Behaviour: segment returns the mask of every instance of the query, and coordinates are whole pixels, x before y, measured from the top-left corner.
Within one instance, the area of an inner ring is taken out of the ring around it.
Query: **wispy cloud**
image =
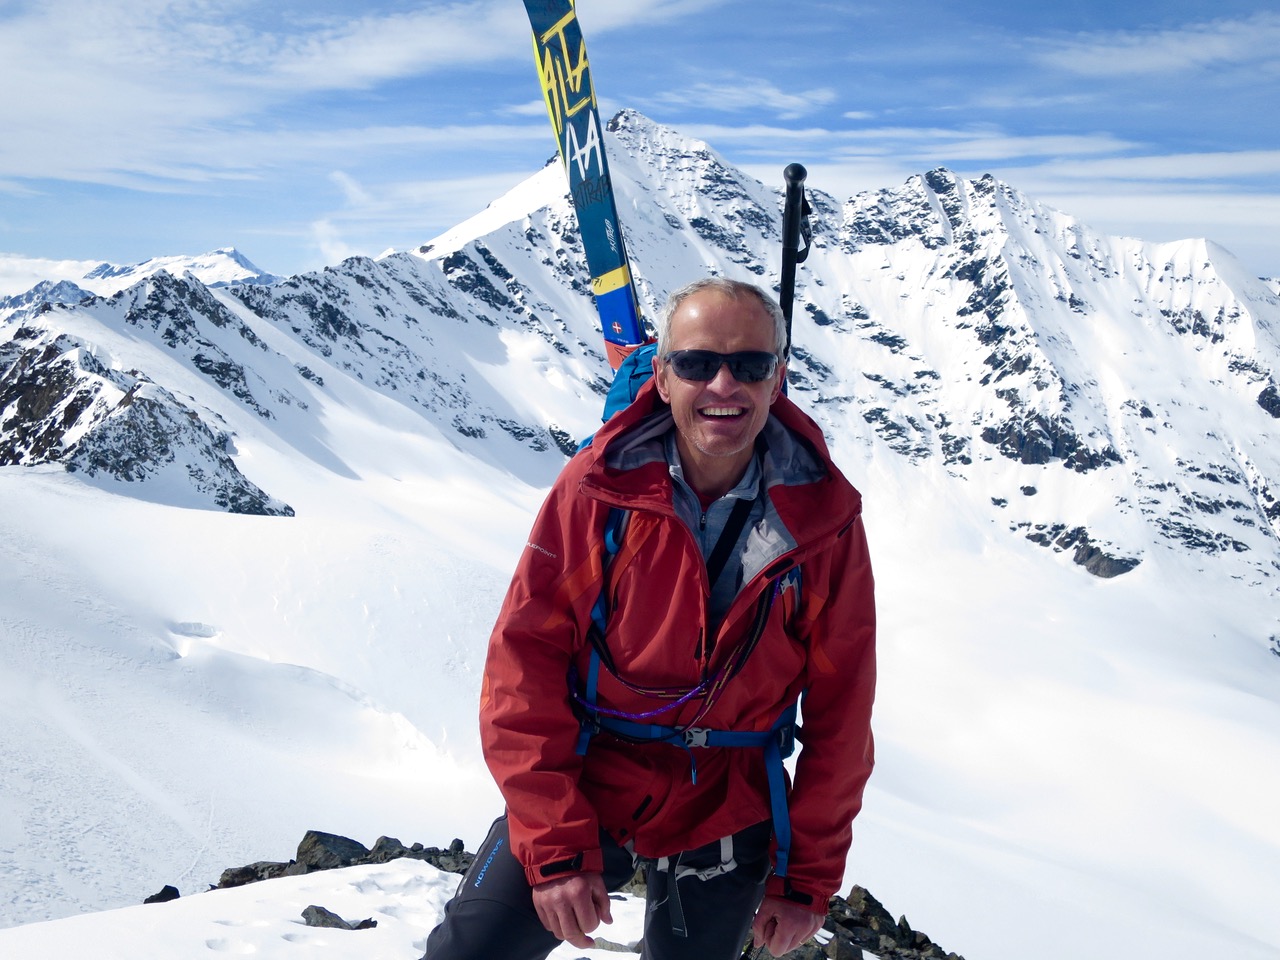
[[[605,31],[643,25],[658,25],[699,15],[718,8],[731,8],[735,0],[592,0],[577,9],[577,14],[585,34],[594,37]],[[510,17],[510,3],[503,5]]]
[[[1138,144],[1107,134],[1017,135],[991,125],[957,128],[933,126],[892,126],[842,128],[824,127],[794,127],[756,124],[738,126],[697,124],[685,129],[710,143],[731,143],[737,149],[764,155],[784,146],[788,151],[804,146],[826,159],[836,163],[862,157],[890,156],[915,165],[981,160],[1009,160],[1023,158],[1110,156],[1137,148]]]
[[[48,0],[26,4],[0,1],[0,230],[12,246],[52,232],[84,234],[98,250],[108,231],[74,221],[75,195],[89,196],[141,235],[147,221],[191,221],[176,236],[223,228],[328,249],[373,252],[447,228],[532,171],[554,149],[533,73],[527,21],[515,0],[272,0]],[[1150,15],[1127,7],[1107,17],[1123,29],[1067,34],[1050,25],[1066,21],[1029,7],[1017,25],[945,10],[924,22],[899,5],[800,3],[784,12],[765,0],[583,0],[578,16],[609,96],[708,142],[729,160],[774,183],[786,162],[805,162],[813,185],[839,194],[886,186],[940,164],[966,175],[1013,170],[1061,194],[1097,187],[1101,196],[1142,196],[1160,189],[1209,197],[1264,193],[1280,175],[1265,131],[1280,69],[1280,11],[1244,17],[1207,15],[1180,28],[1142,30]]]
[[[333,171],[329,178],[340,189],[342,204],[313,220],[308,229],[311,244],[326,262],[334,262],[335,252],[341,251],[340,259],[357,254],[376,255],[393,246],[404,248],[427,241],[450,225],[460,223],[483,210],[484,202],[478,198],[499,198],[525,178],[525,174],[478,174],[447,179],[409,180],[376,183],[364,182],[343,171]]]
[[[728,78],[718,82],[697,82],[648,99],[645,106],[671,107],[677,106],[732,113],[745,112],[766,112],[782,120],[798,119],[810,114],[836,101],[837,93],[834,89],[823,87],[797,92],[785,92],[768,80],[756,78]]]
[[[432,108],[446,102],[458,69],[497,61],[527,65],[533,89],[528,23],[518,5],[506,0],[429,2],[345,16],[295,0],[280,0],[270,7],[244,0],[47,0],[39,4],[0,4],[0,91],[0,126],[7,140],[0,152],[0,180],[63,179],[155,189],[250,176],[268,166],[315,162],[335,151],[369,152],[370,148],[456,143],[487,144],[524,139],[525,128],[496,125],[429,130],[422,124],[352,127],[359,100],[381,84],[421,81],[421,119],[442,115]],[[692,15],[724,0],[627,2],[612,0],[590,7],[601,32]],[[374,118],[415,116],[400,93],[394,99],[375,94],[368,107]],[[536,121],[543,109],[532,100],[500,113]],[[329,115],[330,97],[345,93],[345,121]]]
[[[1062,180],[1087,180],[1093,182],[1104,180],[1169,184],[1176,181],[1197,182],[1203,191],[1219,193],[1224,182],[1263,178],[1272,181],[1280,176],[1280,150],[1249,150],[1104,157],[1047,164],[1043,168]]]
[[[1168,74],[1221,67],[1235,67],[1262,62],[1280,66],[1280,13],[1262,12],[1247,18],[1217,20],[1150,32],[1128,31],[1083,34],[1068,40],[1048,43],[1039,58],[1044,63],[1072,73],[1098,77],[1147,74]]]
[[[396,156],[445,153],[464,144],[468,150],[507,149],[524,143],[551,144],[545,121],[532,120],[507,124],[450,125],[434,127],[412,125],[392,126],[249,129],[232,132],[208,123],[185,128],[171,127],[150,136],[104,137],[91,152],[68,150],[46,139],[10,142],[7,163],[17,172],[33,178],[73,180],[148,192],[166,192],[200,184],[261,179],[280,174],[345,164],[386,163]],[[36,192],[22,180],[0,181],[0,192]]]
[[[263,71],[263,78],[295,90],[298,84],[309,89],[354,89],[395,78],[446,71],[459,65],[527,54],[529,27],[522,17],[513,16],[511,4],[489,1],[431,6],[407,12],[367,16],[296,37],[283,36],[280,49]]]

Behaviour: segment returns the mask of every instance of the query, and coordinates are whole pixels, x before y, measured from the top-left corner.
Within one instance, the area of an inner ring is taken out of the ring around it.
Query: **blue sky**
[[[555,151],[536,81],[523,5],[517,0],[460,2],[161,0],[0,0],[0,251],[23,256],[125,263],[234,245],[264,269],[286,274],[427,241],[541,167]],[[792,160],[807,164],[810,184],[842,197],[887,186],[941,164],[971,177],[988,172],[1104,231],[1160,240],[1206,235],[1234,251],[1255,274],[1280,275],[1280,9],[1272,3],[1230,0],[957,2],[926,0],[873,3],[792,0],[580,0],[579,11],[603,112],[626,106],[708,142],[730,161],[771,183]]]

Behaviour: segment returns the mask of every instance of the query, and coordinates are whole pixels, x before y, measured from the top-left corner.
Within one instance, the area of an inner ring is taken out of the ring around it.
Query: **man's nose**
[[[724,361],[720,365],[712,379],[706,383],[708,388],[724,392],[736,390],[738,382],[729,367],[728,362]]]

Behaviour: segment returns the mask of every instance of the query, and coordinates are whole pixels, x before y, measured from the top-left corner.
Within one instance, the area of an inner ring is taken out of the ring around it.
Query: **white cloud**
[[[307,227],[308,242],[319,256],[316,264],[334,263],[354,255],[378,256],[389,248],[410,249],[429,241],[450,228],[474,216],[528,177],[527,172],[482,174],[435,180],[408,180],[373,183],[361,181],[343,172],[334,172],[329,178],[341,187],[341,205],[318,216]]]
[[[498,114],[523,117],[547,117],[547,107],[545,101],[540,98],[523,103],[511,105],[497,109]]]
[[[948,127],[862,127],[847,129],[824,127],[793,128],[774,125],[752,124],[737,126],[697,124],[681,128],[713,144],[732,144],[735,149],[768,156],[784,145],[789,150],[806,145],[817,155],[837,163],[872,157],[892,157],[918,166],[974,160],[1008,161],[1017,158],[1106,156],[1135,149],[1139,145],[1104,133],[1073,135],[1014,135],[995,127],[952,128]]]
[[[734,126],[694,122],[680,125],[680,132],[703,140],[712,144],[730,143],[739,149],[750,145],[754,141],[763,148],[780,141],[788,142],[819,141],[844,135],[827,127],[809,127],[797,128],[755,123]]]
[[[391,124],[352,130],[349,113],[339,130],[328,130],[321,97],[345,90],[359,94],[385,82],[421,78],[424,103],[447,100],[456,68],[497,61],[527,63],[533,88],[528,22],[511,0],[430,1],[402,9],[400,4],[314,6],[283,0],[269,7],[246,0],[49,0],[37,5],[0,4],[0,90],[23,92],[0,98],[0,125],[7,143],[0,153],[0,189],[13,194],[23,178],[83,181],[139,189],[171,189],[176,185],[261,175],[265,166],[337,162],[326,154],[419,144],[483,144],[526,139],[526,131],[489,125],[431,131],[419,126]],[[599,31],[690,16],[723,0],[630,2],[592,4]],[[526,104],[488,110],[489,116],[541,118],[545,109],[533,99]],[[370,119],[389,115],[388,103],[369,100]]]
[[[1280,13],[1263,12],[1244,19],[1223,19],[1152,32],[1130,31],[1084,34],[1070,40],[1052,44],[1039,56],[1042,62],[1073,73],[1092,76],[1183,73],[1188,70],[1239,66],[1260,61],[1280,64]]]
[[[657,24],[690,17],[716,8],[729,6],[732,0],[592,0],[576,10],[585,35],[593,37],[605,31],[623,28]]]
[[[922,170],[891,157],[864,157],[839,161],[822,158],[812,160],[800,154],[792,156],[783,151],[773,164],[759,163],[739,164],[740,168],[766,185],[781,188],[783,184],[782,170],[787,162],[803,162],[807,171],[806,188],[820,191],[842,201],[866,191],[874,191],[899,185]]]
[[[1048,94],[1004,93],[988,92],[977,95],[972,102],[941,108],[946,110],[969,111],[974,109],[989,110],[1029,110],[1038,111],[1055,110],[1062,107],[1073,107],[1087,104],[1096,99],[1093,95],[1075,93],[1065,94]]]
[[[726,112],[768,112],[783,120],[800,118],[835,101],[838,95],[834,89],[825,87],[796,92],[783,91],[770,81],[756,78],[735,78],[713,83],[699,82],[683,86],[678,92],[672,91],[648,99],[647,103],[659,106],[694,107]]]
[[[340,231],[332,222],[326,219],[314,221],[310,226],[311,242],[322,258],[322,262],[328,264],[336,264],[350,257],[368,253],[350,245],[343,239]]]
[[[340,187],[348,205],[355,206],[361,206],[369,204],[372,198],[369,192],[353,177],[342,171],[332,171],[329,178]]]
[[[192,184],[267,178],[286,168],[296,176],[304,170],[371,162],[388,163],[398,156],[418,151],[420,161],[446,151],[487,150],[530,143],[551,144],[550,134],[544,117],[542,121],[446,126],[373,125],[365,127],[336,127],[228,130],[211,122],[153,130],[146,136],[104,136],[89,150],[71,149],[58,137],[18,139],[6,145],[4,162],[15,175],[106,184],[147,191],[172,191]]]
[[[1115,138],[1109,134],[1063,135],[1023,135],[1007,134],[996,130],[984,131],[934,131],[932,136],[927,136],[917,155],[923,157],[945,154],[951,162],[1021,158],[1096,156],[1134,148],[1135,144]]]
[[[511,5],[490,0],[478,3],[435,5],[405,13],[373,14],[295,38],[285,37],[279,56],[273,59],[265,75],[266,80],[292,88],[299,84],[310,89],[346,89],[366,86],[380,81],[424,73],[446,71],[453,66],[485,62],[494,59],[527,55],[529,28],[523,17],[512,16]]]

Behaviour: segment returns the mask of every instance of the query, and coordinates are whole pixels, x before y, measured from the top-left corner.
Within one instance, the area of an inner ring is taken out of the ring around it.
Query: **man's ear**
[[[664,403],[670,404],[669,392],[667,389],[665,377],[666,373],[665,365],[661,361],[657,355],[652,358],[653,375],[659,395]]]
[[[785,362],[780,362],[777,373],[777,380],[774,385],[770,400],[770,406],[781,395],[786,379],[786,366]]]

